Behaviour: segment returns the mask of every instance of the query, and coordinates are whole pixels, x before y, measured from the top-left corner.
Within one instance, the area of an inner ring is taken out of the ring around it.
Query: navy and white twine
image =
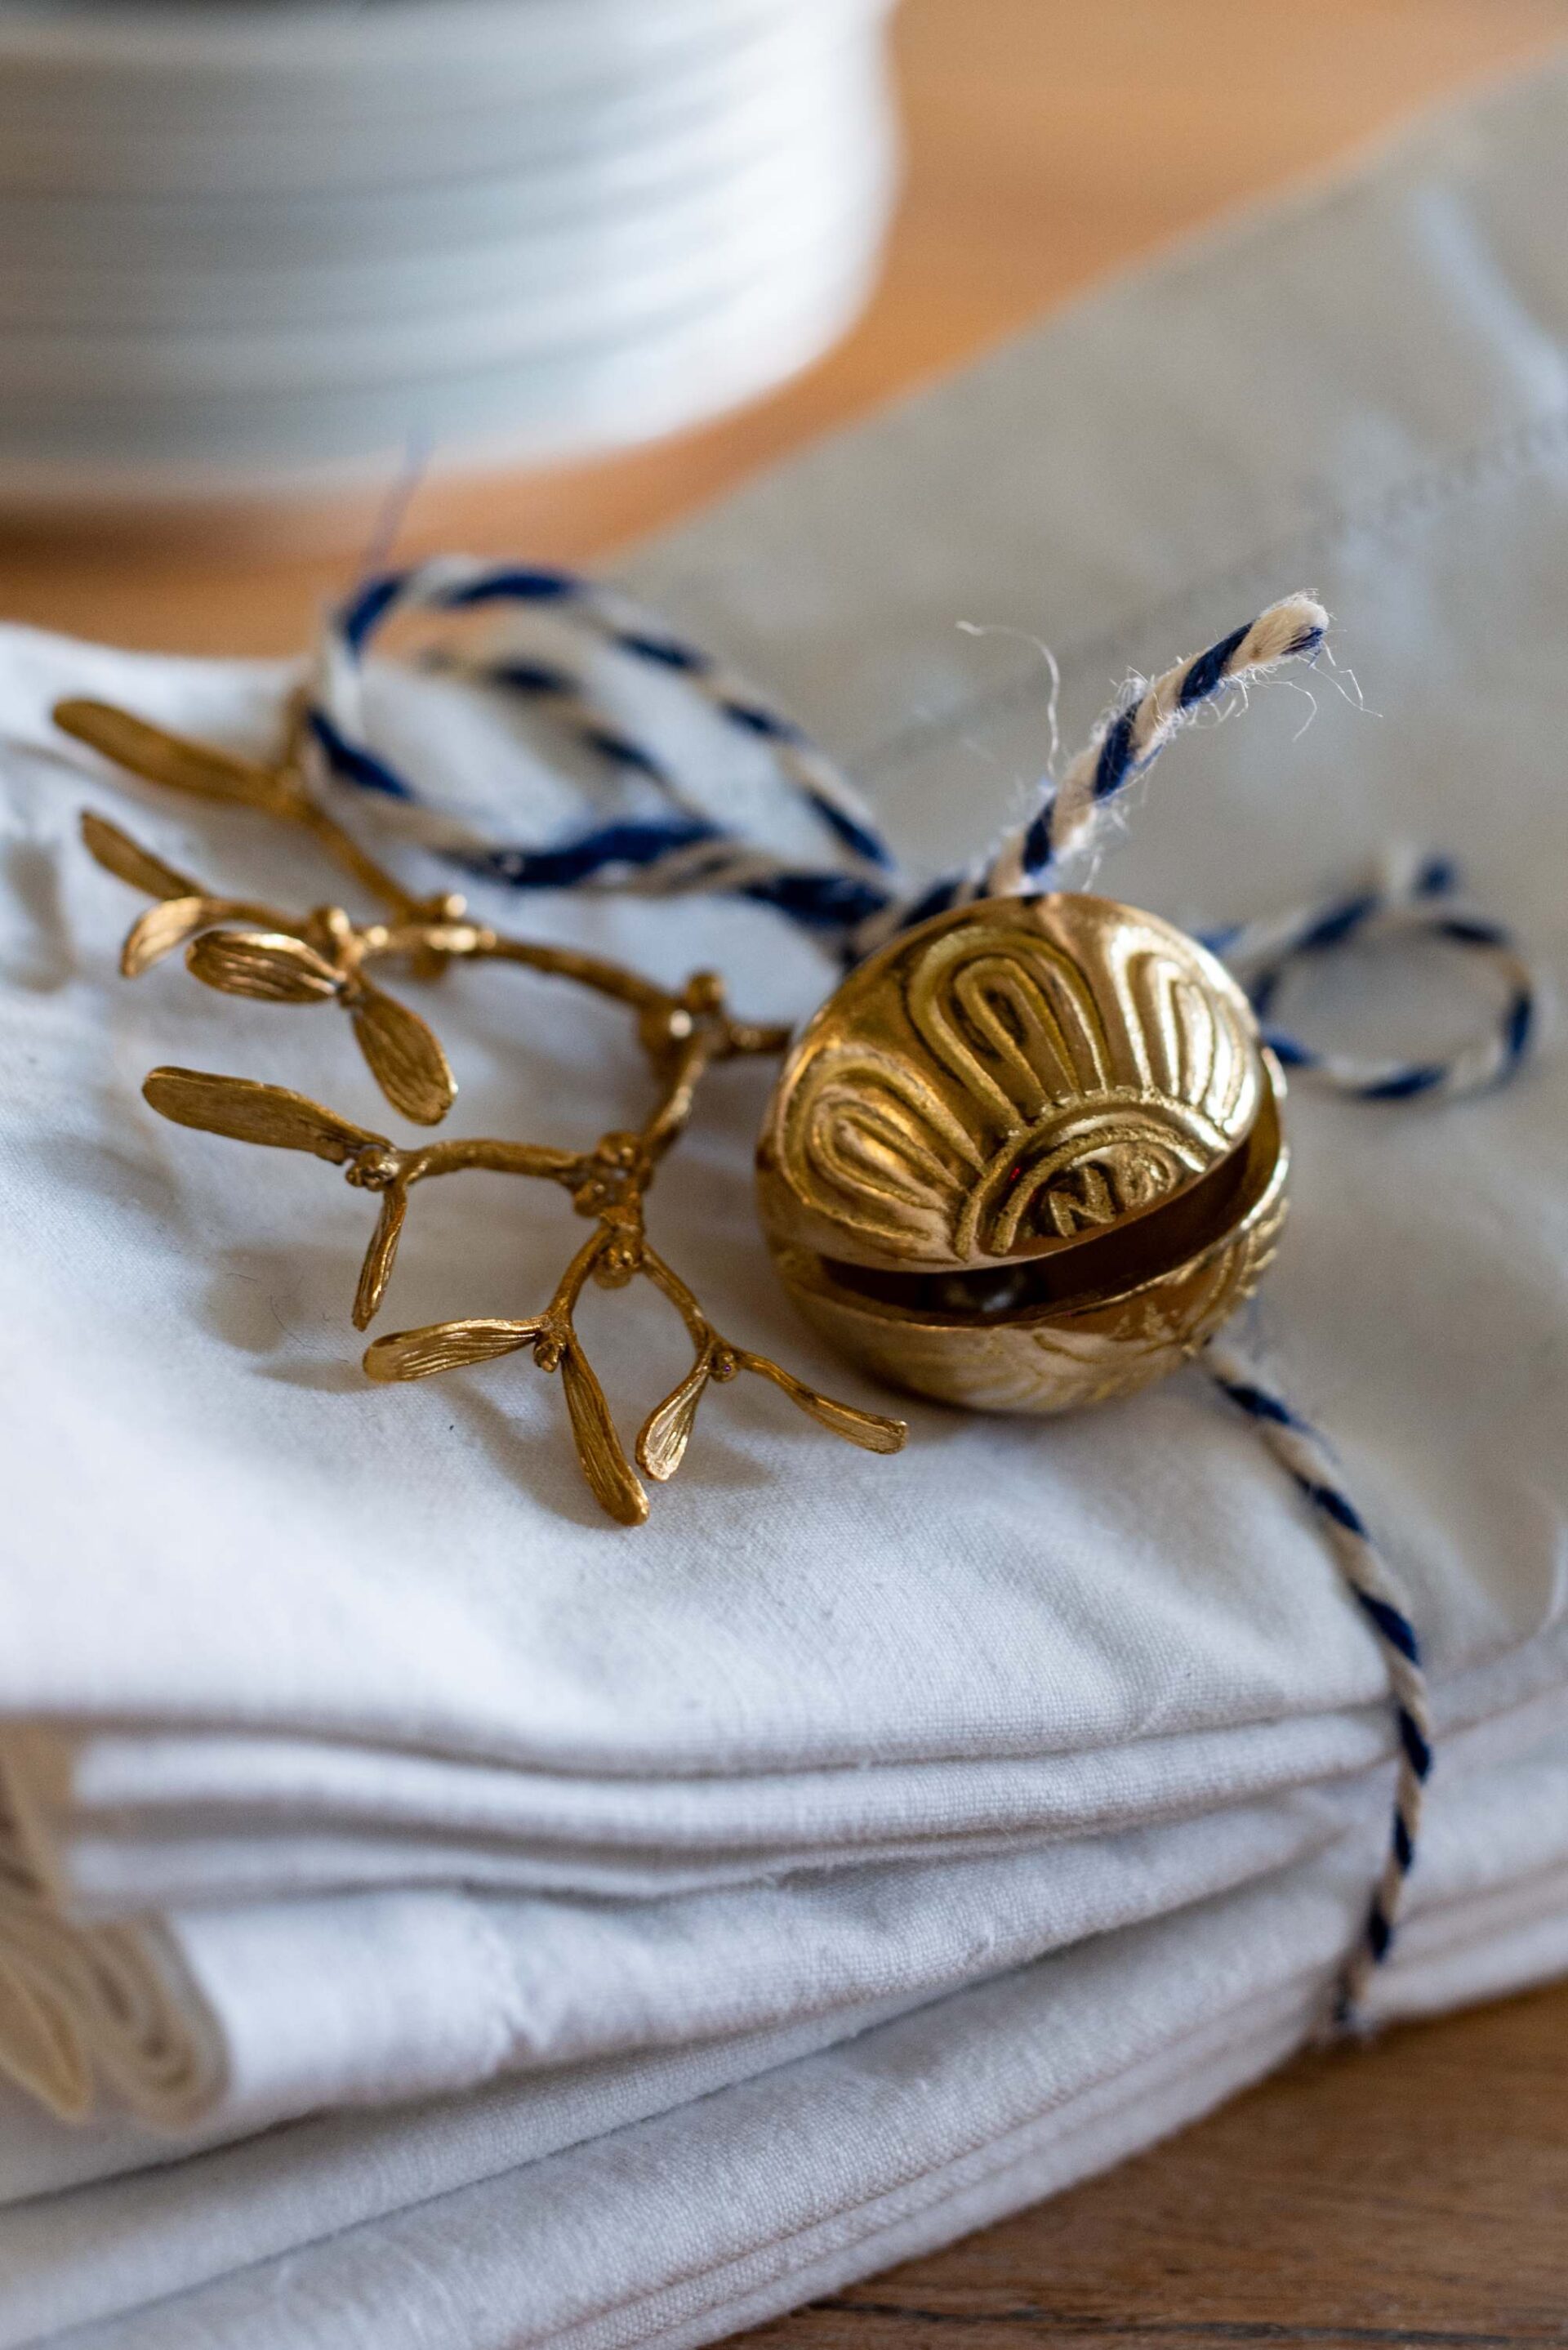
[[[815,932],[841,933],[888,901],[892,855],[860,797],[826,754],[735,672],[603,584],[567,570],[443,557],[367,581],[327,624],[306,705],[307,726],[328,775],[378,795],[404,827],[474,874],[524,890],[608,885],[658,895],[728,892],[769,904]],[[426,806],[412,782],[368,741],[362,689],[365,665],[380,631],[397,618],[476,613],[490,615],[490,638],[476,656],[440,648],[428,663],[462,673],[549,715],[577,745],[618,774],[652,785],[666,805],[659,812],[601,824],[552,844],[493,841]],[[790,868],[717,822],[685,793],[680,779],[651,744],[606,719],[597,707],[585,672],[556,650],[541,659],[533,627],[546,613],[593,646],[607,647],[636,669],[677,680],[738,737],[767,752],[782,785],[809,815],[836,863],[822,869]]]
[[[1324,642],[1327,615],[1308,597],[1290,597],[1150,681],[1137,681],[1057,781],[1046,777],[1033,813],[971,866],[919,886],[904,879],[870,813],[829,758],[732,671],[600,584],[565,570],[442,558],[367,581],[327,625],[306,708],[310,735],[327,775],[377,796],[385,814],[467,870],[521,890],[610,889],[652,895],[730,894],[774,908],[849,965],[909,925],[968,902],[1054,888],[1092,839],[1105,811],[1200,708],[1288,660],[1313,657]],[[1537,1023],[1537,988],[1529,965],[1504,930],[1456,906],[1457,871],[1447,858],[1391,855],[1366,882],[1321,902],[1206,937],[1247,991],[1268,1045],[1293,1073],[1371,1102],[1456,1097],[1507,1079],[1529,1050]],[[422,660],[545,712],[578,747],[653,795],[654,804],[548,844],[498,841],[436,807],[367,738],[362,689],[365,664],[380,629],[400,614],[454,615],[483,608],[493,616],[490,639],[476,655],[439,646]],[[1384,1651],[1397,1729],[1398,1763],[1392,1834],[1364,1932],[1338,1982],[1335,2022],[1356,2029],[1368,1978],[1390,1950],[1414,1856],[1433,1745],[1427,1687],[1409,1603],[1317,1434],[1228,1337],[1210,1339],[1201,1357],[1217,1385],[1273,1451],[1323,1529],[1348,1589]],[[1487,964],[1500,984],[1500,1010],[1481,1034],[1442,1058],[1369,1060],[1323,1051],[1273,1024],[1287,975],[1348,945],[1409,934],[1440,941]],[[652,744],[604,716],[588,670],[555,647],[543,658],[529,622],[545,610],[593,646],[686,685],[735,734],[768,753],[781,790],[809,815],[834,859],[825,866],[798,865],[715,819]]]
[[[317,753],[330,776],[380,797],[384,814],[474,875],[523,889],[610,887],[624,894],[730,894],[774,908],[851,965],[901,928],[962,903],[1051,886],[1066,858],[1085,847],[1102,814],[1202,705],[1285,660],[1311,655],[1322,642],[1327,616],[1308,598],[1291,597],[1127,698],[1058,783],[1047,779],[1033,815],[971,866],[918,887],[899,878],[892,852],[864,803],[826,753],[732,671],[602,584],[567,570],[445,557],[368,580],[326,626],[306,713]],[[514,696],[551,717],[569,739],[619,775],[652,786],[664,802],[659,812],[601,823],[550,844],[498,841],[426,804],[411,781],[368,740],[363,690],[365,665],[382,629],[400,617],[452,617],[481,610],[491,616],[491,639],[477,654],[441,647],[425,660]],[[682,682],[734,733],[768,752],[782,788],[815,820],[836,862],[805,867],[723,826],[693,800],[652,743],[605,720],[586,673],[556,647],[540,658],[536,622],[545,613],[587,641]]]
[[[1203,943],[1226,962],[1246,991],[1266,1041],[1286,1067],[1362,1099],[1457,1098],[1505,1080],[1528,1053],[1538,1021],[1537,983],[1529,963],[1505,929],[1455,904],[1461,879],[1452,859],[1393,849],[1364,883],[1328,899],[1205,936]],[[1425,938],[1459,949],[1468,960],[1488,967],[1499,983],[1498,1015],[1473,1039],[1440,1059],[1366,1058],[1320,1050],[1273,1023],[1275,1008],[1287,975],[1349,945],[1406,937]]]
[[[1066,862],[1087,849],[1109,805],[1149,768],[1160,751],[1201,707],[1290,659],[1310,658],[1324,642],[1328,616],[1311,598],[1296,596],[1282,600],[1200,653],[1128,691],[1055,784],[1047,776],[1035,810],[974,864],[928,887],[912,901],[867,923],[854,943],[858,953],[910,923],[984,898],[1025,894],[1058,885]]]
[[[970,867],[921,884],[904,879],[872,815],[828,756],[733,671],[601,583],[563,569],[444,557],[368,580],[327,624],[306,712],[316,752],[328,775],[377,798],[382,814],[468,871],[521,890],[610,889],[621,893],[732,895],[772,907],[850,965],[909,925],[961,904],[1059,885],[1071,863],[1089,847],[1104,814],[1199,709],[1286,660],[1312,657],[1323,643],[1327,616],[1312,598],[1294,595],[1126,696],[1057,781],[1046,777],[1034,811]],[[1502,929],[1454,905],[1458,877],[1446,858],[1387,861],[1371,881],[1324,901],[1206,937],[1248,990],[1270,1045],[1287,1066],[1322,1084],[1374,1099],[1460,1096],[1505,1078],[1530,1045],[1537,996],[1530,970]],[[549,717],[578,748],[649,789],[657,801],[548,843],[499,841],[429,801],[367,733],[363,671],[381,630],[400,616],[450,617],[480,610],[492,616],[492,635],[477,654],[437,644],[421,661],[519,700]],[[1502,983],[1499,1014],[1479,1036],[1444,1058],[1363,1060],[1315,1049],[1272,1017],[1287,973],[1337,948],[1400,932],[1435,937],[1486,962]],[[838,861],[803,867],[720,822],[689,793],[666,755],[600,709],[587,669],[555,646],[541,657],[535,630],[541,612],[639,668],[680,681],[738,737],[767,752],[782,792],[807,813]]]
[[[1339,1471],[1322,1437],[1268,1384],[1253,1362],[1226,1336],[1210,1339],[1202,1358],[1221,1392],[1243,1413],[1275,1454],[1313,1512],[1335,1556],[1345,1581],[1382,1647],[1395,1710],[1398,1755],[1392,1830],[1383,1866],[1358,1947],[1341,1971],[1334,2020],[1343,2028],[1356,2029],[1368,1978],[1389,1951],[1416,1850],[1426,1786],[1432,1768],[1432,1729],[1426,1677],[1407,1596],[1341,1482]]]

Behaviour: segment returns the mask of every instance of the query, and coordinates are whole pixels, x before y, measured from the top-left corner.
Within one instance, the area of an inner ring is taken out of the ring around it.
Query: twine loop
[[[306,725],[326,775],[379,797],[384,818],[474,874],[518,889],[604,888],[652,895],[724,892],[761,899],[815,931],[841,931],[888,903],[893,856],[863,800],[833,761],[734,670],[678,635],[620,592],[569,570],[445,556],[369,579],[326,622],[306,691]],[[466,818],[427,803],[414,783],[369,739],[364,673],[383,629],[413,615],[447,622],[483,613],[488,628],[476,644],[455,631],[419,654],[418,666],[453,676],[547,716],[574,744],[622,783],[642,787],[651,806],[548,843],[498,840]],[[804,809],[834,861],[825,869],[791,868],[713,818],[652,742],[607,716],[593,688],[593,656],[607,650],[645,678],[674,680],[711,711],[726,731],[769,756],[780,790]],[[539,616],[562,623],[546,658],[539,656]]]
[[[1322,901],[1204,938],[1241,983],[1267,1042],[1285,1066],[1336,1091],[1369,1101],[1407,1100],[1425,1096],[1452,1101],[1507,1080],[1530,1049],[1539,1017],[1539,981],[1526,958],[1502,926],[1469,911],[1459,899],[1462,877],[1451,858],[1401,849],[1386,851],[1365,883]],[[1288,976],[1348,946],[1411,938],[1435,941],[1459,950],[1468,962],[1483,965],[1498,993],[1497,1010],[1479,1035],[1439,1059],[1369,1058],[1323,1050],[1275,1024],[1274,1012]]]

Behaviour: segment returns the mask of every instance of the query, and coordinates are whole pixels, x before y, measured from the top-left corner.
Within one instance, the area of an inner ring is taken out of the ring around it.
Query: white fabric
[[[161,1930],[256,1983],[285,1896],[397,1877],[402,1854],[554,1865],[553,1889],[613,1861],[645,1872],[639,1888],[881,1855],[862,1873],[817,1878],[788,1917],[818,1915],[797,1980],[763,1949],[720,2013],[702,1954],[743,1951],[798,1887],[670,1904],[605,1932],[595,1976],[588,1910],[516,1908],[514,1968],[584,1964],[584,2004],[536,1972],[565,2054],[618,2012],[588,1985],[619,1982],[621,2046],[585,2069],[503,2082],[418,2118],[309,2121],[157,2172],[56,2199],[73,2176],[149,2161],[156,2144],[121,2123],[68,2144],[51,2122],[16,2123],[0,2308],[17,2339],[193,2290],[99,2337],[129,2346],[698,2343],[1054,2186],[1187,2115],[1292,2044],[1355,1929],[1385,1831],[1375,1759],[1387,1750],[1376,1646],[1253,1433],[1191,1378],[1079,1424],[968,1421],[919,1408],[895,1463],[836,1451],[769,1399],[732,1395],[706,1415],[681,1477],[628,1537],[598,1523],[548,1389],[507,1367],[421,1390],[359,1386],[346,1324],[364,1203],[325,1170],[163,1128],[136,1102],[152,1061],[229,1066],[380,1119],[328,1016],[253,1012],[192,988],[177,969],[128,988],[110,977],[127,895],[64,846],[83,786],[43,747],[50,691],[110,691],[202,732],[259,730],[276,681],[11,635],[0,648],[11,882],[1,961],[11,1361],[1,1713],[17,1916],[121,1916],[176,1887],[270,1898]],[[903,839],[936,860],[985,830],[1044,754],[1044,667],[1013,639],[956,636],[955,619],[1020,627],[1055,645],[1075,736],[1127,663],[1195,649],[1285,587],[1317,589],[1377,719],[1318,681],[1172,754],[1106,886],[1183,918],[1218,920],[1300,900],[1396,830],[1458,852],[1481,901],[1561,971],[1568,265],[1552,224],[1568,75],[1559,71],[1417,142],[1407,157],[1115,290],[963,383],[803,461],[638,567],[638,585],[693,632],[737,654],[868,777]],[[1293,1102],[1297,1209],[1261,1318],[1407,1580],[1447,1711],[1452,1776],[1439,1776],[1417,1879],[1423,1917],[1380,1995],[1422,2007],[1568,1965],[1561,1753],[1490,1757],[1484,1740],[1562,1722],[1568,1194],[1561,1147],[1568,1075],[1549,1053],[1507,1091],[1458,1109]],[[614,1030],[561,995],[463,985],[444,1020],[463,1069],[458,1130],[590,1133],[621,1117],[637,1071]],[[657,1195],[657,1231],[736,1334],[873,1399],[792,1326],[762,1267],[745,1159],[762,1080],[727,1076]],[[387,1326],[524,1309],[560,1262],[565,1228],[495,1186],[416,1201]],[[331,2019],[278,2064],[296,2104],[472,2067],[474,2017],[431,2000],[424,1959],[357,2046]],[[149,792],[135,827],[199,871],[297,894],[291,857],[250,822],[187,826]],[[760,1012],[808,1003],[807,951],[736,910],[703,916],[702,951]],[[522,910],[677,971],[693,945],[691,917]],[[1096,1921],[1117,1929],[781,2064],[858,2021],[866,1991],[898,2004]],[[606,1302],[597,1351],[632,1418],[669,1380],[623,1299]],[[1345,1837],[1250,1887],[1263,1830],[1345,1805]],[[265,2013],[237,1995],[212,2078]],[[909,1965],[889,1969],[888,1922],[919,1915]],[[438,1952],[448,1908],[398,1915]],[[1145,1847],[1150,1866],[1117,1908],[1115,1870]],[[341,1952],[366,1924],[353,1901],[335,1912]]]
[[[358,2350],[514,2350],[522,2344],[701,2343],[1052,2190],[1177,2126],[1280,2060],[1320,2015],[1326,1976],[1360,1913],[1376,1840],[1360,1832],[1325,1857],[1158,1923],[1107,1936],[782,2064],[778,2042],[588,2069],[400,2115],[310,2120],[182,2163],[36,2199],[0,2213],[0,2342],[7,2350],[67,2326],[82,2349]],[[1436,1799],[1417,1920],[1377,1995],[1388,2016],[1516,1986],[1568,1965],[1568,1746],[1557,1746]],[[49,2126],[33,2124],[43,2168]]]
[[[421,2097],[512,2073],[848,2019],[869,2002],[913,2002],[1092,1936],[1167,1913],[1320,1850],[1356,1824],[1386,1833],[1391,1780],[1380,1769],[1190,1818],[993,1853],[814,1871],[722,1889],[623,1904],[497,1895],[458,1885],[174,1909],[156,1926],[79,1929],[33,1900],[0,1904],[0,1979],[13,1989],[8,2040],[13,2071],[61,2111],[87,2104],[92,2075],[164,2127],[234,2130],[325,2106]],[[1457,1781],[1540,1744],[1568,1711],[1555,1685],[1464,1729],[1449,1703],[1438,1713],[1445,1774]]]
[[[684,1472],[635,1538],[607,1529],[579,1490],[555,1393],[514,1366],[416,1390],[368,1390],[343,1316],[366,1209],[323,1168],[168,1129],[137,1102],[135,1080],[158,1057],[270,1075],[380,1119],[338,1024],[211,998],[172,969],[130,988],[111,974],[130,899],[68,845],[78,786],[46,718],[56,691],[107,691],[197,731],[261,740],[276,712],[276,671],[136,659],[12,632],[0,649],[11,816],[8,1043],[19,1092],[4,1170],[16,1187],[7,1326],[38,1333],[9,1423],[15,1545],[0,1682],[13,1836],[12,1871],[48,1898],[12,1920],[12,2064],[66,2105],[88,2096],[89,2070],[167,2120],[430,2090],[584,2044],[511,1954],[552,1947],[606,2048],[711,2029],[717,2002],[663,1973],[658,1997],[609,1995],[597,1913],[500,1898],[684,1895],[829,1863],[988,1866],[1010,1850],[1241,1812],[1170,1850],[1151,1910],[1239,1879],[1303,1829],[1287,1792],[1365,1774],[1390,1743],[1379,1659],[1316,1534],[1252,1434],[1188,1378],[1118,1411],[1043,1430],[915,1410],[910,1451],[888,1464],[836,1450],[771,1397],[713,1397]],[[901,839],[933,855],[973,843],[1006,797],[992,780],[1043,758],[1044,668],[1026,647],[956,636],[955,617],[1044,629],[1062,652],[1074,732],[1127,657],[1163,660],[1298,578],[1326,592],[1382,720],[1319,687],[1316,723],[1297,741],[1299,697],[1264,694],[1244,722],[1173,752],[1111,885],[1186,916],[1221,919],[1301,896],[1396,828],[1465,854],[1487,904],[1560,956],[1562,803],[1552,780],[1553,671],[1516,683],[1555,528],[1545,400],[1552,286],[1513,183],[1557,119],[1554,84],[1508,102],[1506,140],[1471,126],[1461,177],[1449,148],[1107,298],[949,393],[806,461],[641,564],[639,585],[762,674],[876,783]],[[1445,1115],[1294,1100],[1298,1212],[1264,1312],[1295,1394],[1343,1445],[1349,1484],[1410,1580],[1448,1733],[1562,1688],[1562,1064],[1548,1061],[1498,1097]],[[460,1128],[588,1132],[621,1116],[637,1074],[597,1008],[497,972],[465,980],[446,1021],[465,1078]],[[745,1170],[761,1074],[721,1078],[654,1220],[727,1326],[868,1400],[790,1321],[760,1260]],[[539,1293],[566,1245],[551,1203],[453,1186],[417,1200],[386,1322],[517,1306]],[[524,907],[513,916],[613,939],[669,971],[702,941],[759,1010],[804,1007],[823,983],[814,957],[759,914]],[[299,893],[296,854],[244,818],[193,824],[150,792],[135,821],[199,870]],[[1055,1874],[1033,1856],[986,1880],[1042,1886],[1036,1948],[1127,1914],[1115,1866],[1092,1845]],[[822,1939],[752,1996],[770,2019],[862,1991],[832,1960],[863,1895],[819,1887]],[[600,1323],[619,1401],[665,1385],[659,1324],[619,1298]],[[337,2005],[328,1947],[351,1965],[371,1915],[399,1920],[384,2003]],[[1420,400],[1347,322],[1386,303],[1396,260]],[[710,1932],[770,1948],[768,1892],[680,1911]],[[81,1948],[52,1922],[129,1916],[177,1910],[167,1934]],[[621,1917],[618,1982],[687,1929],[649,1909]],[[1172,403],[1163,442],[1123,408],[1159,348]],[[1311,476],[1398,540],[1391,560],[1300,482]],[[550,790],[510,737],[521,824]],[[1512,743],[1508,797],[1472,783],[1501,738]],[[899,1991],[932,1988],[937,1961],[912,1956]],[[472,733],[455,739],[476,774],[502,767]],[[454,1947],[476,1989],[450,2001]],[[1453,468],[1487,434],[1503,454]]]

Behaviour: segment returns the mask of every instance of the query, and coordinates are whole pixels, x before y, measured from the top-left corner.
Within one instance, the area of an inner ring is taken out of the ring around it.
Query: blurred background
[[[1537,55],[1568,33],[1568,0],[1329,0],[1283,18],[1219,0],[11,0],[0,20],[0,612],[80,634],[188,651],[287,651],[304,643],[317,608],[394,536],[400,557],[444,546],[596,561],[807,439],[972,355],[1102,275],[1240,203],[1326,165],[1424,105]]]

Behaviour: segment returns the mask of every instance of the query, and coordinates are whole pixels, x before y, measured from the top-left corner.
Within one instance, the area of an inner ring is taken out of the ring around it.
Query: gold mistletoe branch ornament
[[[318,796],[306,754],[449,825],[353,733],[355,694],[327,708],[296,701],[275,764],[235,760],[98,702],[62,703],[57,723],[123,766],[185,793],[241,805],[304,830],[379,901],[384,919],[358,925],[337,904],[297,914],[209,890],[93,816],[85,836],[99,861],[155,899],[127,939],[122,968],[132,977],[179,947],[198,981],[254,1001],[339,1007],[384,1095],[417,1125],[439,1124],[456,1092],[450,1064],[430,1026],[380,983],[389,964],[433,979],[459,962],[512,961],[607,995],[629,1010],[656,1088],[650,1114],[580,1151],[490,1139],[402,1147],[284,1089],[180,1070],[155,1070],[145,1089],[153,1108],[182,1124],[326,1158],[380,1201],[353,1316],[363,1329],[380,1305],[415,1183],[474,1166],[557,1183],[593,1228],[537,1316],[446,1323],[375,1341],[363,1359],[372,1378],[408,1379],[523,1350],[562,1382],[586,1479],[612,1516],[637,1523],[648,1507],[582,1344],[576,1312],[585,1288],[649,1281],[686,1326],[691,1369],[646,1420],[632,1452],[656,1482],[679,1465],[705,1389],[747,1371],[766,1378],[833,1433],[873,1451],[898,1450],[904,1424],[834,1402],[720,1333],[646,1234],[646,1197],[711,1068],[740,1055],[784,1055],[756,1151],[761,1231],[784,1292],[835,1348],[888,1384],[973,1409],[1051,1414],[1130,1394],[1199,1350],[1252,1291],[1271,1262],[1286,1211],[1288,1162],[1282,1059],[1327,1074],[1324,1059],[1260,1028],[1253,1002],[1213,953],[1162,919],[1069,886],[1064,877],[1167,740],[1219,696],[1321,646],[1327,616],[1308,597],[1290,597],[1156,679],[1137,681],[1023,821],[974,861],[909,895],[869,814],[798,730],[709,659],[568,577],[447,560],[369,583],[332,625],[320,673],[330,694],[389,612],[447,612],[493,601],[567,607],[632,660],[685,679],[731,729],[768,744],[798,809],[836,837],[832,868],[794,866],[709,820],[649,747],[605,726],[566,671],[523,656],[496,665],[493,639],[473,673],[481,690],[547,696],[582,741],[663,793],[661,822],[605,827],[537,857],[467,838],[485,869],[523,885],[573,887],[610,861],[628,889],[737,892],[837,947],[846,975],[798,1035],[733,1017],[717,975],[699,971],[675,993],[605,959],[507,937],[471,919],[457,895],[415,896],[358,845]],[[1381,1097],[1466,1076],[1445,1067],[1376,1073],[1358,1087]],[[1367,917],[1360,898],[1305,920],[1304,947]],[[1516,1056],[1523,1029],[1511,1012],[1496,1046]]]
[[[581,1471],[600,1506],[623,1525],[645,1521],[649,1498],[623,1448],[575,1319],[587,1284],[615,1291],[646,1279],[682,1319],[692,1347],[691,1368],[642,1423],[633,1451],[645,1476],[664,1482],[681,1464],[705,1389],[749,1372],[774,1385],[826,1430],[867,1451],[889,1455],[904,1445],[906,1423],[829,1399],[768,1357],[720,1335],[692,1292],[647,1239],[644,1205],[660,1163],[689,1124],[700,1083],[720,1062],[784,1052],[789,1029],[734,1018],[717,974],[698,971],[675,993],[604,957],[512,937],[469,920],[461,895],[416,898],[343,828],[312,789],[302,758],[302,713],[296,705],[277,764],[252,763],[172,733],[105,702],[70,699],[54,711],[60,729],[142,778],[208,801],[238,805],[303,830],[386,909],[387,920],[358,925],[339,904],[320,905],[300,915],[207,889],[91,811],[82,816],[83,842],[100,866],[154,900],[127,934],[119,967],[133,979],[182,948],[191,974],[221,993],[294,1007],[334,1003],[348,1016],[359,1051],[386,1098],[413,1123],[432,1127],[445,1118],[458,1088],[445,1053],[430,1025],[371,976],[371,966],[400,962],[415,979],[438,979],[452,962],[508,962],[589,989],[629,1009],[656,1087],[655,1105],[640,1127],[607,1131],[587,1151],[483,1138],[402,1147],[285,1087],[173,1066],[153,1069],[142,1088],[151,1107],[174,1123],[260,1146],[305,1151],[341,1168],[349,1185],[379,1195],[379,1210],[355,1292],[353,1325],[365,1330],[382,1304],[415,1184],[474,1169],[556,1182],[592,1227],[540,1315],[523,1319],[470,1317],[385,1336],[367,1348],[363,1367],[374,1380],[405,1382],[527,1350],[541,1371],[560,1375]]]

